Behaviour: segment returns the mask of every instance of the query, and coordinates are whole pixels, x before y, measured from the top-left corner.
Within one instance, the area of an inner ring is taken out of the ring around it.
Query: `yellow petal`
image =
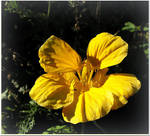
[[[79,81],[77,77],[74,73],[75,72],[65,72],[67,73],[63,73],[62,75],[65,80],[66,83],[69,87],[70,85],[72,82],[72,81],[77,82]]]
[[[117,109],[119,108],[128,102],[127,99],[131,96],[133,95],[140,89],[141,85],[140,81],[133,75],[129,74],[112,74],[108,76],[108,78],[104,84],[103,87],[107,90],[112,92],[114,96],[114,104],[112,108],[113,109]]]
[[[102,88],[91,88],[90,90],[83,93],[80,93],[76,92],[75,94],[74,101],[68,106],[63,108],[63,117],[66,122],[69,122],[75,124],[82,122],[92,121],[100,118],[108,114],[112,107],[113,103],[113,96],[111,92],[107,91]]]
[[[75,50],[72,49],[69,44],[68,44],[64,41],[54,36],[51,36],[41,47],[39,50],[39,55],[41,67],[44,68],[45,72],[49,72],[47,73],[54,72],[66,72],[75,71],[79,69],[81,61],[81,59],[80,57]]]
[[[76,124],[80,122],[85,122],[86,120],[84,113],[84,103],[83,94],[78,93],[80,92],[75,91],[74,96],[73,102],[68,106],[63,108],[62,114],[65,121],[68,122],[75,124]]]
[[[61,77],[57,75],[43,74],[45,75],[40,76],[36,81],[34,86],[32,88],[29,94],[31,95],[29,96],[41,106],[47,108],[57,109],[62,107],[65,106],[69,105],[73,100],[73,93],[65,83],[64,79]]]
[[[100,34],[99,34],[89,42],[88,48],[87,51],[87,55],[88,61],[90,61],[93,66],[93,67],[97,67],[101,69],[115,65],[120,63],[127,55],[128,48],[128,44],[118,36],[115,36],[111,34],[107,33],[102,33]]]

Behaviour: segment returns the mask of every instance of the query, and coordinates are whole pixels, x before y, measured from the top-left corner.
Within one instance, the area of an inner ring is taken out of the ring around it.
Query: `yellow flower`
[[[82,122],[92,121],[100,118],[106,115],[112,110],[120,108],[128,102],[127,99],[134,94],[140,89],[141,85],[140,81],[132,74],[126,74],[120,73],[107,75],[108,67],[118,64],[127,56],[128,44],[118,36],[113,35],[108,33],[99,34],[89,42],[87,53],[87,59],[83,61],[76,51],[71,48],[67,43],[60,39],[54,36],[52,36],[43,44],[39,50],[40,66],[45,70],[46,74],[41,75],[37,80],[34,85],[30,92],[30,97],[40,105],[44,107],[54,109],[63,108],[62,115],[65,121],[75,124]]]

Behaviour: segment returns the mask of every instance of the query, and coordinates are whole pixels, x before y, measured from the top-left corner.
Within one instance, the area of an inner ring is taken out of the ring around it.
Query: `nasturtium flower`
[[[53,35],[40,47],[39,52],[40,64],[46,73],[40,76],[36,81],[29,94],[31,98],[35,101],[41,106],[52,109],[57,109],[62,108],[62,115],[65,121],[75,124],[89,121],[93,121],[98,119],[108,114],[111,110],[115,110],[123,106],[128,102],[128,98],[133,95],[140,89],[141,85],[140,81],[132,74],[114,73],[116,74],[107,74],[108,70],[108,67],[119,64],[127,55],[128,48],[128,44],[119,36],[115,36],[111,34],[105,32],[99,34],[90,41],[88,46],[87,53],[87,59],[81,60],[81,58],[75,50],[71,48],[69,44]]]

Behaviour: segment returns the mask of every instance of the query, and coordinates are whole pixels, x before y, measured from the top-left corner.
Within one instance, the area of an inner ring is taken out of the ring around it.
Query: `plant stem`
[[[79,75],[79,80],[83,80],[82,79],[80,72],[81,71],[77,71],[78,77]]]
[[[47,14],[48,18],[50,14],[50,7],[51,5],[49,0],[48,2],[48,9]]]

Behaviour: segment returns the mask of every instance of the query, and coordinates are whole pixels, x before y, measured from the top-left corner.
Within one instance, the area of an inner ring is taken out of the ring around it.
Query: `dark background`
[[[70,2],[69,1],[61,2],[34,1],[22,2],[14,2],[2,1],[2,133],[42,133],[47,130],[47,133],[76,133],[99,134],[103,133],[110,134],[116,134],[120,133],[127,134],[135,134],[148,133],[148,52],[148,30],[143,29],[148,26],[148,1],[115,1],[111,2],[107,1]],[[128,104],[121,108],[115,111],[111,111],[108,115],[96,121],[104,130],[104,132],[94,125],[93,122],[84,123],[84,131],[81,124],[74,125],[64,122],[61,115],[61,110],[48,110],[38,106],[34,102],[32,103],[28,93],[36,80],[40,75],[44,73],[43,69],[39,66],[38,50],[39,48],[49,36],[54,35],[64,40],[68,43],[80,54],[83,59],[86,57],[86,50],[89,42],[93,37],[102,32],[108,32],[114,34],[116,33],[124,39],[129,45],[128,55],[121,64],[110,68],[110,73],[118,72],[135,74],[141,82],[142,86],[140,90],[137,94],[130,98]],[[123,28],[126,22],[133,22],[133,32],[130,28],[125,30]],[[65,131],[58,127],[64,125],[67,130]],[[56,127],[54,129],[46,130],[53,127]]]

